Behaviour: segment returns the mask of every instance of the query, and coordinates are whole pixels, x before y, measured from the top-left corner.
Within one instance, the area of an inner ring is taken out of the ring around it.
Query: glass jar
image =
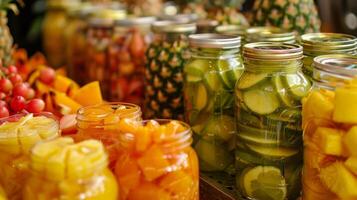
[[[125,103],[108,103],[104,104],[84,107],[79,110],[77,116],[77,126],[78,132],[74,137],[76,141],[82,141],[88,139],[96,139],[101,141],[104,145],[108,153],[109,157],[109,166],[112,170],[116,161],[118,152],[118,134],[119,132],[117,124],[119,120],[124,118],[136,121],[141,121],[141,110],[139,106],[133,104]]]
[[[247,29],[247,33],[246,40],[247,43],[258,42],[269,42],[288,43],[292,44],[296,43],[296,36],[294,32],[290,32],[276,27],[252,27]]]
[[[24,187],[23,200],[46,199],[101,200],[118,200],[118,187],[114,176],[107,167],[107,157],[103,146],[99,141],[93,140],[88,140],[75,144],[72,138],[64,137],[53,140],[36,144],[31,151],[30,160],[30,175]]]
[[[235,92],[236,96],[237,141],[236,146],[236,183],[238,190],[242,196],[258,200],[271,199],[279,200],[290,199],[297,199],[300,193],[301,185],[300,181],[303,155],[301,119],[301,99],[308,94],[311,84],[301,71],[303,52],[301,45],[261,42],[246,44],[243,48],[243,54],[245,70],[237,83]]]
[[[109,77],[108,88],[110,88],[109,93],[109,100],[114,101],[120,101],[137,104],[138,105],[143,105],[144,97],[145,64],[146,60],[145,53],[149,45],[152,41],[152,35],[150,29],[150,25],[155,21],[155,17],[140,17],[136,18],[131,18],[123,19],[115,21],[115,26],[111,44],[108,50],[108,73]]]
[[[190,127],[186,124],[182,122],[173,120],[152,120],[141,122],[136,122],[124,119],[119,124],[119,128],[122,132],[119,139],[122,152],[118,157],[117,163],[115,167],[115,172],[120,188],[120,200],[132,199],[139,200],[157,200],[161,199],[170,200],[184,199],[191,200],[199,200],[199,183],[198,160],[195,151],[191,148],[192,138],[192,133]]]
[[[218,21],[210,19],[201,19],[197,20],[197,33],[213,33],[215,29],[219,24]]]
[[[357,151],[356,129],[357,121],[354,116],[356,116],[356,87],[357,79],[351,81],[357,74],[357,56],[337,54],[332,54],[315,57],[313,64],[313,88],[309,95],[303,99],[302,110],[302,114],[304,134],[304,164],[302,177],[303,193],[303,199],[310,200],[337,199],[357,199],[356,153]]]
[[[119,19],[123,19],[126,15],[125,11],[121,10],[112,10],[105,8],[99,8],[95,15],[89,18],[87,33],[86,38],[86,54],[85,58],[86,62],[85,64],[86,78],[84,82],[87,83],[93,81],[99,81],[101,84],[102,93],[105,98],[107,98],[110,91],[110,87],[106,83],[110,82],[109,65],[108,52],[111,44],[114,31],[114,20]]]
[[[73,2],[62,0],[52,0],[48,2],[48,10],[45,16],[42,27],[43,35],[43,47],[50,66],[56,67],[60,67],[64,65],[66,60],[65,58],[66,56],[64,49],[65,49],[65,40],[64,29],[65,31],[68,23],[66,10],[70,7],[74,5],[76,1],[71,1]]]
[[[14,115],[8,118],[4,118],[0,120],[0,185],[3,187],[8,198],[16,200],[21,198],[22,187],[29,174],[28,167],[30,150],[34,144],[40,141],[54,138],[60,136],[58,122],[55,120],[53,115],[48,113],[44,113],[35,115],[31,114],[26,115],[22,114]]]
[[[68,20],[67,27],[65,30],[66,51],[67,67],[67,71],[69,76],[79,84],[83,85],[86,78],[85,75],[86,74],[85,67],[85,61],[86,39],[86,33],[87,25],[86,18],[90,16],[95,10],[95,7],[88,4],[83,4],[79,6],[71,9],[70,9],[68,13]]]
[[[308,33],[310,34],[305,34],[301,36],[301,43],[303,47],[304,52],[303,67],[303,71],[306,76],[312,81],[313,71],[312,65],[314,57],[321,55],[332,54],[346,54],[357,55],[357,39],[355,36],[343,34],[333,33]]]
[[[145,118],[164,118],[183,119],[184,110],[183,101],[183,68],[188,56],[188,45],[187,36],[196,30],[195,24],[190,24],[168,21],[160,21],[153,23],[152,28],[154,35],[154,40],[146,51],[147,60],[145,76],[146,83],[145,98]]]
[[[232,35],[236,35],[241,37],[241,38],[242,43],[245,39],[247,33],[246,32],[248,28],[247,26],[231,25],[220,25],[215,28],[215,32],[219,34]]]
[[[195,34],[189,36],[191,54],[191,58],[184,67],[185,81],[184,87],[185,107],[185,115],[186,119],[192,127],[194,134],[194,147],[198,155],[200,162],[200,170],[206,172],[225,172],[234,174],[234,137],[235,133],[234,104],[234,89],[236,81],[239,79],[243,71],[243,62],[240,55],[240,37],[214,34]]]

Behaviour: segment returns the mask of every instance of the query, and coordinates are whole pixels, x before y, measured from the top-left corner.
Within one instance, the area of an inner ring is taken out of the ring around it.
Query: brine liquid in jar
[[[237,141],[235,150],[236,178],[236,186],[241,195],[247,198],[262,200],[269,199],[281,200],[299,198],[301,187],[300,183],[303,156],[302,147],[301,106],[300,100],[309,93],[311,84],[301,71],[302,63],[302,46],[291,44],[261,42],[246,44],[243,48],[243,55],[245,70],[236,85],[235,93],[236,97]]]

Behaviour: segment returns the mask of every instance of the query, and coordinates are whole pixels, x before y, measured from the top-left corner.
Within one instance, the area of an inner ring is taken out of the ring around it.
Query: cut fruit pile
[[[330,91],[322,89],[312,91],[303,101],[303,114],[305,154],[304,158],[303,189],[303,194],[308,200],[319,194],[329,194],[331,197],[336,196],[341,199],[357,199],[357,108],[356,104],[357,100],[357,81],[353,80],[342,88],[338,88],[334,91]]]
[[[124,152],[119,156],[115,169],[120,188],[121,199],[139,200],[144,199],[161,199],[165,200],[174,199],[187,199],[198,200],[198,161],[193,149],[190,146],[190,140],[183,143],[177,140],[179,138],[186,138],[190,135],[189,130],[186,126],[177,121],[170,121],[160,125],[157,121],[151,120],[144,125],[140,122],[135,122],[124,119],[119,123],[120,129],[124,134],[125,148]],[[171,146],[175,144],[179,146]]]

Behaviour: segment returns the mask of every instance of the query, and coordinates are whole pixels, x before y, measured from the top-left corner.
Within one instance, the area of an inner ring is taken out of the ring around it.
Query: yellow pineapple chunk
[[[321,169],[320,176],[321,180],[326,186],[328,188],[333,192],[337,194],[340,198],[344,199],[348,199],[357,198],[357,177],[352,174],[344,165],[342,162],[336,162],[332,164],[325,168]]]
[[[345,162],[345,166],[352,172],[356,175],[357,175],[357,157],[349,157]]]
[[[337,122],[346,123],[351,123],[356,124],[357,122],[357,103],[356,105],[357,99],[357,89],[355,88],[338,88],[336,90],[335,103],[335,107],[333,115],[333,120]]]
[[[355,126],[351,128],[344,137],[343,140],[344,143],[349,154],[350,155],[357,156],[357,126]]]
[[[342,140],[344,133],[342,130],[335,129],[331,128],[319,127],[314,134],[313,139],[314,142],[319,148],[322,153],[330,155],[341,156],[345,154],[342,142]]]

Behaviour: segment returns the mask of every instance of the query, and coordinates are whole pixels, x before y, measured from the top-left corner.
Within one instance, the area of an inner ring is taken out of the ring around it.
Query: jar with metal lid
[[[199,19],[197,22],[197,33],[213,33],[215,29],[219,24],[220,23],[216,20],[210,19]]]
[[[198,155],[200,162],[200,170],[204,172],[214,172],[212,173],[224,172],[234,174],[234,154],[235,142],[234,138],[235,134],[234,103],[234,89],[236,81],[239,79],[244,69],[240,54],[240,37],[236,36],[213,34],[194,34],[189,36],[191,56],[190,60],[185,64],[184,71],[185,76],[184,80],[185,114],[186,119],[192,127],[194,134],[194,147]]]
[[[145,68],[146,57],[145,53],[149,45],[152,41],[152,34],[150,28],[151,24],[155,21],[155,17],[134,17],[130,18],[117,20],[115,22],[114,32],[111,43],[108,50],[108,60],[109,68],[107,69],[109,78],[108,86],[106,87],[110,88],[108,98],[112,101],[119,101],[137,104],[141,106],[144,102],[144,90]]]
[[[237,140],[236,145],[236,170],[237,174],[236,185],[241,195],[245,197],[259,200],[272,199],[280,200],[289,199],[297,199],[300,193],[301,184],[300,179],[303,155],[301,119],[301,100],[310,90],[311,84],[301,71],[303,52],[301,45],[261,42],[246,44],[243,48],[243,55],[245,70],[241,77],[237,82],[235,91],[236,97]]]
[[[169,21],[173,21],[183,23],[189,23],[196,22],[198,19],[198,15],[194,13],[190,13],[192,14],[183,14],[167,15],[162,15],[158,17],[160,19],[158,20]]]
[[[147,59],[145,79],[146,79],[145,104],[145,118],[161,118],[184,119],[183,90],[183,68],[188,56],[188,43],[187,36],[196,31],[196,25],[192,23],[184,23],[169,21],[159,21],[152,24],[152,28],[154,35],[154,39],[152,43],[149,47],[146,52]]]
[[[242,41],[243,41],[246,36],[247,33],[246,32],[248,28],[247,26],[231,25],[220,25],[215,28],[215,32],[219,34],[230,34],[240,36]]]
[[[271,42],[288,43],[292,44],[296,43],[296,36],[294,32],[290,32],[276,27],[252,27],[247,29],[247,34],[246,41],[247,43],[258,42]]]
[[[24,187],[23,200],[48,199],[58,199],[107,200],[118,200],[118,186],[114,176],[107,166],[108,160],[102,143],[96,140],[88,140],[74,144],[73,138],[62,137],[53,140],[37,143],[31,150],[29,166],[30,171],[28,179]]]
[[[357,38],[351,35],[334,33],[308,33],[310,34],[305,34],[301,36],[301,44],[304,50],[304,56],[303,63],[304,61],[303,71],[310,79],[312,81],[313,72],[312,65],[314,57],[321,55],[330,54],[346,54],[357,55]]]
[[[43,47],[48,60],[49,64],[54,67],[60,67],[64,65],[66,61],[66,55],[64,50],[65,48],[65,39],[64,30],[66,30],[67,24],[68,22],[66,10],[72,6],[78,5],[78,1],[52,0],[48,2],[48,10],[45,16],[42,27],[43,35]]]
[[[125,18],[126,14],[125,10],[115,10],[104,8],[100,8],[93,16],[89,18],[88,27],[86,37],[86,51],[85,64],[86,78],[84,81],[85,83],[93,81],[99,81],[101,84],[102,93],[105,98],[108,97],[109,92],[110,88],[106,83],[110,81],[109,70],[108,50],[111,44],[114,31],[114,19],[121,19]]]
[[[356,157],[357,153],[357,121],[356,117],[357,111],[356,105],[357,97],[357,81],[355,78],[357,74],[357,56],[342,54],[331,54],[315,57],[312,64],[313,70],[313,88],[309,95],[302,100],[302,121],[304,132],[304,164],[302,176],[303,194],[303,200],[338,199],[357,199],[357,180],[356,171],[357,161]]]

